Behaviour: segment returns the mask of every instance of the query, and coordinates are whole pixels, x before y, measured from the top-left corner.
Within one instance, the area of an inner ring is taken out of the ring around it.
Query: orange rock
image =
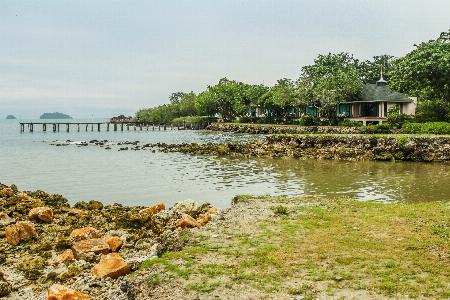
[[[179,219],[176,223],[176,227],[183,228],[190,228],[197,227],[199,226],[196,220],[191,217],[191,216],[184,214],[181,219]]]
[[[41,220],[48,223],[51,223],[53,219],[53,212],[51,208],[47,207],[37,207],[31,209],[28,214],[29,219],[33,221]]]
[[[68,249],[63,252],[63,253],[56,257],[52,264],[57,264],[61,263],[74,259],[74,255],[72,250],[70,249]]]
[[[112,252],[117,252],[121,247],[123,243],[123,242],[119,237],[115,236],[110,236],[112,237],[105,237],[106,241],[110,248]]]
[[[78,241],[94,238],[98,238],[101,237],[101,236],[98,230],[92,227],[83,227],[85,228],[81,228],[73,230],[69,236],[69,240],[70,244],[73,244]]]
[[[149,214],[151,215],[156,214],[162,210],[166,209],[165,208],[165,205],[162,203],[160,203],[148,208],[143,209],[138,212],[141,214],[145,214],[143,213]]]
[[[63,286],[58,284],[54,284],[49,288],[48,292],[48,295],[47,300],[73,300],[85,298],[90,298],[90,295],[80,292],[74,290]]]
[[[0,196],[4,197],[7,196],[5,197],[10,197],[14,196],[14,191],[10,188],[5,188],[1,190],[0,191]]]
[[[75,216],[81,214],[87,213],[87,211],[79,209],[74,209],[76,208],[69,210],[68,215],[71,216]]]
[[[218,212],[218,208],[213,207],[209,209],[208,209],[207,213],[210,214],[216,214]]]
[[[8,243],[13,245],[17,245],[22,240],[26,240],[36,236],[36,232],[33,224],[29,222],[18,222],[15,224],[10,225],[5,228],[6,238]]]
[[[73,244],[71,248],[75,257],[77,257],[81,254],[85,253],[92,252],[96,254],[108,254],[111,250],[105,238],[95,238],[91,239],[83,240],[77,242]]]
[[[130,267],[118,253],[112,253],[103,256],[98,264],[94,266],[92,271],[92,275],[98,277],[109,277],[115,279],[121,276],[126,275],[130,273]]]
[[[202,226],[206,225],[210,220],[211,218],[209,214],[207,213],[205,214],[200,214],[197,218],[197,222]]]

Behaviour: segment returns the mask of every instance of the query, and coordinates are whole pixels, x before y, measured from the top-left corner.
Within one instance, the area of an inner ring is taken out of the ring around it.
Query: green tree
[[[431,101],[433,100],[427,100],[419,102],[415,116],[415,121],[423,123],[426,122],[450,122],[450,107],[448,103],[445,103],[441,100]]]
[[[293,81],[287,78],[283,78],[278,80],[276,84],[260,97],[258,103],[272,114],[272,117],[281,118],[286,118],[289,114],[291,110],[296,104],[298,102],[297,98],[297,94],[295,92],[295,85]]]
[[[298,96],[298,106],[315,106],[319,109],[321,116],[329,120],[330,124],[337,124],[338,120],[336,113],[336,108],[338,104],[351,100],[355,100],[359,92],[362,85],[361,76],[361,71],[358,69],[359,61],[347,53],[333,54],[329,53],[328,55],[320,55],[314,61],[313,65],[303,67],[301,76],[296,82],[296,92]]]
[[[206,114],[210,116],[219,113],[225,121],[231,121],[247,112],[250,99],[245,99],[245,84],[224,78],[223,77],[216,86],[208,86],[206,91],[199,94],[196,100],[195,105],[199,112]]]
[[[436,100],[440,100],[447,104],[450,104],[450,31],[442,32],[439,38],[422,43],[418,45],[413,45],[417,48],[404,56],[393,61],[393,70],[390,72],[391,78],[390,84],[392,88],[411,96],[416,96],[420,99]]]
[[[367,60],[363,62],[359,63],[358,68],[361,73],[361,79],[364,84],[372,84],[379,80],[381,76],[381,67],[382,71],[383,79],[389,82],[390,80],[390,72],[392,69],[392,63],[394,59],[394,56],[385,54],[383,55],[373,57],[373,61],[369,61]]]

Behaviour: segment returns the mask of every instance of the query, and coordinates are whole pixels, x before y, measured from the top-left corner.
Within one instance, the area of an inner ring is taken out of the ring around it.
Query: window
[[[360,108],[360,116],[363,117],[378,117],[379,115],[379,106],[377,102],[369,102],[367,103],[361,103]]]
[[[339,103],[337,112],[339,116],[350,117],[352,117],[353,108],[353,104],[340,104]]]

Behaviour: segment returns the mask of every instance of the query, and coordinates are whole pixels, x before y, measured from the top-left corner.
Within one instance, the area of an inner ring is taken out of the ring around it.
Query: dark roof
[[[385,80],[380,79],[376,84],[367,84],[362,87],[357,101],[372,102],[379,102],[383,101],[390,102],[412,102],[414,101],[403,94],[395,91],[391,91]]]

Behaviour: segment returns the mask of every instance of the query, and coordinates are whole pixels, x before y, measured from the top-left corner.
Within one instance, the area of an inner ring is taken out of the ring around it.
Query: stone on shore
[[[197,218],[197,223],[201,225],[202,226],[206,225],[211,219],[210,215],[207,213],[205,214],[200,214]]]
[[[72,245],[79,241],[94,238],[100,238],[101,236],[100,232],[96,229],[92,227],[86,227],[82,228],[76,229],[71,232],[69,236],[69,243]]]
[[[122,276],[126,275],[130,273],[130,265],[124,261],[124,259],[117,253],[109,253],[111,254],[104,255],[101,259],[99,263],[95,265],[92,271],[92,275],[100,278],[105,277],[109,277],[115,279]]]
[[[3,277],[3,273],[0,272],[0,297],[6,296],[11,293],[12,289],[12,285]]]
[[[41,220],[47,223],[51,223],[53,219],[53,211],[51,208],[47,207],[35,207],[37,208],[33,208],[29,211],[28,216],[30,220],[35,221]]]
[[[151,207],[143,209],[139,211],[139,214],[144,214],[144,213],[152,215],[156,214],[162,210],[165,210],[165,206],[162,202]]]
[[[90,239],[84,240],[79,241],[72,245],[71,249],[72,249],[73,253],[76,258],[80,256],[82,254],[92,252],[95,254],[108,254],[111,250],[110,246],[108,244],[106,239],[104,238],[94,238]]]
[[[6,238],[8,243],[12,245],[17,245],[19,244],[21,240],[26,240],[36,236],[36,231],[34,225],[31,223],[26,221],[22,221],[15,224],[10,225],[5,228]]]
[[[87,213],[87,211],[85,210],[73,208],[74,209],[70,209],[68,212],[68,215],[71,216],[76,216],[78,215]]]
[[[63,253],[56,257],[52,263],[52,264],[56,264],[54,265],[61,263],[74,259],[74,255],[72,250],[70,249],[68,249],[63,252]]]
[[[4,189],[0,190],[0,196],[3,197],[12,197],[14,196],[14,192],[13,189],[9,188],[2,188]]]
[[[58,284],[54,284],[49,288],[48,293],[48,295],[47,300],[73,300],[85,298],[90,298],[90,295],[80,292],[74,290]]]
[[[14,219],[10,217],[5,213],[4,212],[0,212],[0,225],[5,226],[9,225],[15,222],[15,219]]]
[[[215,214],[217,213],[219,209],[215,207],[213,207],[207,210],[208,215],[209,214]]]
[[[176,227],[184,229],[187,228],[191,228],[198,227],[199,225],[196,220],[189,215],[185,214],[176,222]]]
[[[180,201],[176,202],[173,207],[173,210],[186,214],[192,217],[196,217],[200,212],[201,208],[197,203],[190,199],[186,199],[188,200]]]
[[[112,236],[110,237],[105,237],[106,241],[110,248],[112,252],[116,252],[119,251],[123,244],[123,240],[116,236]]]

